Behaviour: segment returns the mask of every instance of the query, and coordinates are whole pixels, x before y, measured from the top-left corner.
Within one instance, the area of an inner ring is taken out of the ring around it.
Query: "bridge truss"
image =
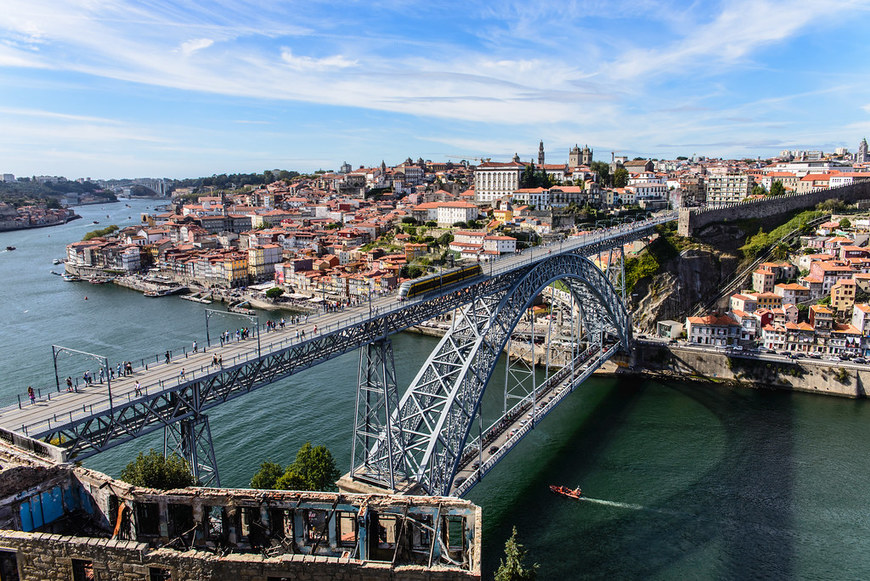
[[[517,277],[510,285],[487,293],[481,288],[469,289],[468,303],[456,311],[450,331],[443,337],[400,400],[395,392],[394,382],[384,381],[360,382],[358,402],[373,392],[377,392],[377,414],[372,408],[362,415],[358,404],[354,459],[360,457],[358,447],[367,450],[361,463],[354,466],[353,478],[387,489],[396,489],[397,480],[405,481],[407,488],[418,487],[429,494],[445,495],[450,493],[457,472],[468,455],[466,446],[475,418],[479,418],[483,394],[495,369],[498,359],[524,315],[540,293],[556,280],[569,290],[571,318],[576,311],[577,325],[570,326],[578,332],[570,339],[573,345],[590,344],[581,360],[591,372],[589,357],[597,354],[594,367],[600,366],[614,351],[604,346],[615,343],[627,349],[631,341],[631,321],[621,294],[613,285],[624,279],[620,248],[618,260],[611,255],[609,272],[603,272],[588,258],[575,254],[561,254],[540,262]],[[518,396],[505,387],[505,415],[509,397],[535,403],[538,391],[534,388]],[[370,350],[368,357],[361,357],[360,371],[370,368],[373,361]],[[526,369],[521,373],[508,371],[507,377],[534,376],[534,370]]]
[[[219,484],[207,412],[217,405],[356,349],[361,349],[359,383],[353,445],[354,475],[394,490],[400,480],[412,480],[429,493],[449,492],[484,391],[498,357],[525,310],[540,291],[556,279],[566,281],[585,336],[598,335],[597,346],[605,345],[604,335],[615,337],[621,346],[629,345],[631,328],[616,270],[608,267],[606,275],[584,256],[603,256],[648,233],[664,218],[624,230],[598,235],[543,251],[537,250],[490,265],[490,273],[444,291],[403,303],[394,302],[376,314],[336,324],[309,339],[293,339],[290,331],[283,332],[284,339],[264,345],[218,369],[204,364],[199,373],[168,379],[143,376],[143,391],[134,395],[133,380],[119,379],[112,383],[114,399],[82,406],[68,405],[62,392],[52,402],[52,414],[32,419],[38,408],[4,409],[4,425],[31,438],[55,444],[70,458],[81,460],[159,429],[164,431],[165,451],[179,451],[190,463],[201,484]],[[455,313],[453,328],[431,355],[404,396],[399,399],[388,336],[451,311]]]

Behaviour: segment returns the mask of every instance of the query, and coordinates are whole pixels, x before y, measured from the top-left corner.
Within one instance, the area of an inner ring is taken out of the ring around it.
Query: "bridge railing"
[[[252,346],[249,350],[234,354],[223,362],[223,367],[232,367],[313,339],[319,336],[355,326],[366,322],[430,300],[430,296],[424,295],[400,302],[394,301],[384,304],[382,298],[376,306],[362,304],[355,307],[339,320],[320,323],[331,313],[322,313],[308,316],[284,328],[265,331],[260,336],[260,348],[255,347],[258,338],[252,334],[247,339],[233,340],[234,333],[227,345],[247,343]],[[621,237],[641,229],[645,229],[675,219],[676,213],[668,213],[641,221],[592,232],[557,242],[528,249],[523,254],[492,261],[488,270],[484,268],[484,276],[498,276],[547,258],[555,253],[569,252],[591,245]],[[205,363],[196,368],[187,368],[185,376],[155,380],[140,384],[140,394],[135,394],[131,384],[113,399],[130,403],[139,399],[146,400],[158,393],[222,372],[222,368],[215,368],[213,364]],[[99,404],[82,405],[82,409],[54,415],[48,419],[20,426],[23,434],[40,433],[62,424],[66,425],[108,411],[110,407],[107,400]],[[151,369],[155,364],[160,367],[163,355],[154,355],[153,364],[151,357],[139,359],[140,365],[134,367],[134,372],[141,375],[141,371]],[[37,388],[37,398],[51,400],[52,394],[58,391],[57,387]],[[102,383],[95,382],[89,387],[80,388],[76,379],[76,390],[87,392],[102,388]],[[173,356],[175,362],[182,356],[187,359],[192,352],[183,346],[180,355]],[[263,343],[263,339],[277,336],[281,338]],[[297,337],[296,332],[304,327],[304,334]],[[17,406],[8,406],[22,408],[20,395]],[[209,347],[205,347],[198,353],[207,353]],[[115,378],[115,385],[125,378]],[[451,292],[464,287],[451,287]],[[465,286],[477,283],[472,279]]]
[[[580,383],[595,371],[619,349],[618,343],[602,350],[600,346],[590,348],[576,358],[573,366],[564,367],[548,379],[546,385],[536,394],[535,403],[555,391],[555,396],[536,409],[530,421],[518,427],[499,449],[485,461],[461,484],[454,487],[453,495],[458,496],[464,495],[504,458],[506,454],[564,399]],[[534,407],[530,397],[519,402],[493,424],[490,429],[499,429],[499,434],[503,433],[507,426],[499,426],[504,418],[510,416],[514,421]],[[466,450],[471,449],[471,457],[474,457],[475,447],[479,446],[476,439],[466,446]],[[558,392],[561,385],[569,388]],[[490,435],[489,443],[497,437]],[[488,443],[484,437],[484,448]],[[600,354],[597,358],[593,357],[596,353]]]

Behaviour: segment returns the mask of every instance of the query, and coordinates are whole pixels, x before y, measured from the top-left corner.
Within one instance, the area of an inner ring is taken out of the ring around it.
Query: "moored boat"
[[[569,497],[570,498],[579,499],[582,495],[581,489],[578,487],[574,489],[569,488],[564,486],[556,485],[549,485],[550,490],[554,493]]]
[[[83,280],[82,278],[76,275],[72,274],[66,274],[62,276],[63,280],[69,282],[78,282]]]

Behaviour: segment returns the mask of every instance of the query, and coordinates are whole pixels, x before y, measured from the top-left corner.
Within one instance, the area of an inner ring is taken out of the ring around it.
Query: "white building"
[[[453,202],[443,202],[438,205],[436,222],[437,221],[439,227],[448,227],[458,222],[468,222],[472,220],[476,220],[478,216],[478,208],[476,205],[462,201],[455,201]]]
[[[505,163],[495,162],[484,162],[477,166],[474,173],[475,195],[475,201],[481,203],[492,202],[519,189],[521,175],[525,168],[524,164],[520,163],[519,158],[515,156],[514,161]]]

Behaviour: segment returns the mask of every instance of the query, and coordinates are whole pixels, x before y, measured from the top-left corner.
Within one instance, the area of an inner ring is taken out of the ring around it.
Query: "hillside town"
[[[727,312],[686,318],[685,333],[689,344],[777,352],[796,358],[807,357],[825,357],[832,360],[855,359],[860,363],[870,352],[870,303],[870,216],[835,216],[831,220],[820,224],[813,234],[800,237],[800,247],[790,256],[790,260],[762,263],[751,275],[751,288],[731,295]],[[675,330],[664,324],[669,335]]]
[[[390,292],[405,279],[414,278],[460,259],[486,262],[536,244],[560,239],[603,223],[635,218],[667,207],[712,206],[780,193],[815,191],[870,180],[870,157],[864,139],[855,155],[841,149],[830,155],[809,151],[784,152],[774,161],[683,158],[673,160],[629,159],[612,155],[610,164],[592,161],[592,149],[576,146],[568,150],[567,161],[547,164],[543,141],[536,160],[497,162],[489,160],[438,163],[410,158],[397,165],[353,168],[345,162],[338,172],[325,172],[220,192],[211,187],[174,189],[174,204],[164,211],[143,217],[143,224],[68,245],[66,272],[82,276],[157,273],[178,283],[209,289],[232,289],[262,283],[278,285],[289,295],[350,303],[372,292]],[[776,281],[793,278],[791,270],[770,265],[757,290],[765,296],[783,292],[781,303],[758,302],[757,307],[770,311],[770,320],[761,320],[755,333],[747,322],[743,340],[759,338],[767,325],[800,323],[774,317],[773,309],[800,302],[798,284],[816,298],[831,285],[812,282],[830,272],[804,260],[809,279],[783,286]],[[833,273],[847,266],[833,262],[857,258],[849,253],[820,261]],[[735,312],[755,313],[754,306],[748,303]],[[840,250],[822,245],[819,252]]]

